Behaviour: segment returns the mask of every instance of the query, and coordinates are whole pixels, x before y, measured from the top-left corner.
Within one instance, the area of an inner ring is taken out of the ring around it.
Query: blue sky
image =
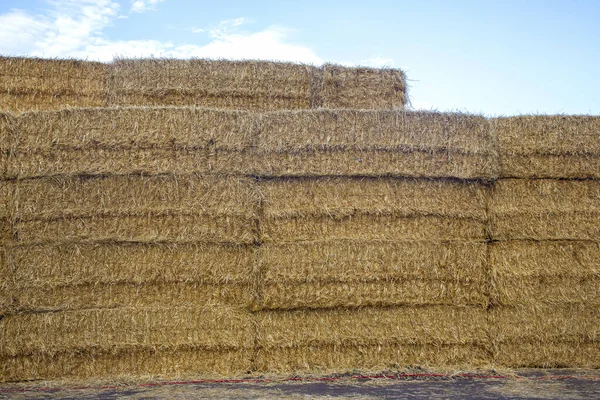
[[[333,62],[349,65],[387,66],[405,69],[410,81],[410,97],[414,108],[472,112],[490,115],[510,115],[534,113],[600,114],[600,1],[567,0],[561,1],[469,1],[463,0],[433,1],[310,1],[96,0],[1,0],[0,5],[0,54],[84,58],[108,62],[113,56],[132,57],[163,56],[183,58],[196,57],[243,59],[248,58],[272,59],[317,64]]]

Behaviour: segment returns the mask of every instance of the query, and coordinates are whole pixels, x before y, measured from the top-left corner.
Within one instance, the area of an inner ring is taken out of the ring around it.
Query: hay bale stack
[[[600,276],[600,182],[590,179],[575,179],[565,176],[560,179],[501,179],[496,182],[491,207],[491,234],[494,242],[490,244],[490,262],[493,286],[492,301],[495,305],[490,314],[491,331],[494,337],[495,359],[497,363],[511,367],[565,367],[598,368],[600,320],[598,312]]]
[[[402,71],[393,69],[349,68],[330,64],[320,67],[296,64],[255,61],[148,59],[118,59],[112,64],[108,81],[108,106],[162,106],[167,105],[212,107],[258,111],[291,110],[314,108],[365,108],[402,109],[407,101],[406,77]]]
[[[58,109],[66,107],[102,107],[106,105],[106,82],[109,65],[101,63],[76,60],[42,59],[34,58],[0,57],[0,102],[2,110],[6,111],[17,112],[33,110]]]
[[[493,135],[488,122],[483,117],[448,113],[392,111],[319,110],[315,111],[278,112],[262,115],[257,135],[257,159],[256,174],[263,176],[385,176],[408,177],[452,177],[466,179],[490,179],[496,176],[496,156]]]
[[[259,182],[264,206],[260,224],[263,244],[256,254],[263,285],[259,291],[263,307],[278,309],[310,307],[317,308],[342,306],[427,304],[488,305],[485,292],[486,188],[482,183],[469,182],[382,178],[347,178],[270,179]]]
[[[567,178],[571,179],[592,178],[600,178],[600,170],[598,166],[600,158],[600,116],[575,116],[557,115],[555,116],[526,116],[499,118],[491,120],[497,134],[499,149],[500,176],[516,178]]]

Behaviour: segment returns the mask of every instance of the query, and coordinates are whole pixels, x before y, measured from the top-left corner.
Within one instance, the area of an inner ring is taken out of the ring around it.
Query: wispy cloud
[[[156,6],[160,3],[164,1],[165,0],[132,0],[131,2],[132,4],[130,10],[130,12],[136,13],[140,13],[156,9]]]

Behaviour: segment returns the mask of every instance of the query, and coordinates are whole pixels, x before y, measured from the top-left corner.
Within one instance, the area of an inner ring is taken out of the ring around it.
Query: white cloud
[[[359,61],[359,65],[367,66],[371,67],[380,68],[387,67],[392,68],[395,66],[395,62],[393,59],[379,56],[375,56],[364,60]]]
[[[148,11],[153,10],[156,8],[157,4],[162,2],[165,0],[132,0],[131,3],[132,3],[131,7],[130,12],[139,13],[140,13]]]
[[[51,57],[70,57],[102,61],[111,61],[115,56],[128,57],[164,57],[187,58],[193,57],[237,59],[263,59],[321,64],[323,60],[310,48],[288,42],[289,31],[281,27],[274,26],[255,32],[239,32],[238,28],[248,21],[244,17],[223,21],[211,28],[205,30],[212,42],[205,45],[197,45],[192,43],[174,44],[168,41],[152,40],[108,40],[102,31],[118,18],[119,4],[111,0],[47,0],[51,8],[43,14],[35,14],[21,10],[13,10],[0,16],[0,54]],[[154,6],[159,0],[144,0],[144,6]]]

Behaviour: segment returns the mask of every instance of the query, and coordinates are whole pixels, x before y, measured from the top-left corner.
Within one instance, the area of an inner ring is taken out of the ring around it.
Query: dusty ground
[[[224,399],[375,399],[389,398],[400,399],[430,398],[443,399],[600,399],[600,371],[560,370],[521,370],[510,376],[487,376],[453,375],[427,376],[423,374],[388,377],[359,378],[348,376],[328,378],[310,377],[292,381],[279,378],[261,379],[255,382],[164,382],[120,384],[116,386],[98,385],[83,386],[74,384],[52,382],[0,385],[0,399],[38,399],[45,398],[66,400],[71,399],[196,399],[201,398]]]

